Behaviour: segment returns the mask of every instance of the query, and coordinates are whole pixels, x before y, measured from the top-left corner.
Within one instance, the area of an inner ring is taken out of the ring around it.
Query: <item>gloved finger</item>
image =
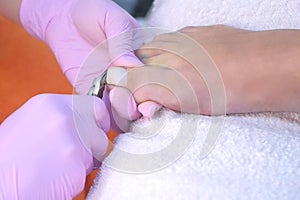
[[[110,62],[109,53],[108,55],[107,47],[101,45],[101,48],[97,48],[97,51],[93,51],[91,56],[91,52],[97,44],[90,44],[87,40],[83,35],[79,34],[80,32],[74,24],[70,24],[69,20],[64,18],[59,19],[62,21],[60,21],[56,18],[51,21],[47,30],[46,36],[46,40],[53,51],[64,73],[79,94],[87,94],[88,90],[91,85],[93,79],[99,74],[99,75],[109,66]],[[99,35],[103,35],[102,41],[106,39],[104,33],[98,31]],[[65,35],[70,35],[68,40],[65,39]],[[68,28],[63,27],[64,24],[69,24]],[[64,34],[57,34],[63,31],[64,31]]]
[[[113,107],[111,104],[109,93],[107,89],[105,90],[104,91],[103,97],[102,99],[106,106],[109,113],[110,119],[111,128],[115,131],[119,133],[125,132],[129,130],[130,122],[130,121],[124,118],[120,117],[118,113]]]
[[[88,15],[81,13],[85,11],[81,9],[81,12],[77,12],[76,16],[70,9],[70,16],[66,17],[64,13],[57,13],[58,16],[50,21],[47,26],[47,30],[45,33],[45,40],[53,51],[61,67],[64,72],[69,69],[73,67],[80,67],[85,59],[93,48],[100,42],[105,40],[105,34],[103,30],[99,29],[96,23],[95,26],[91,26],[93,32],[97,31],[99,41],[97,41],[98,43],[90,43],[90,38],[86,36],[87,30],[82,31],[82,25],[84,21],[91,20],[95,21],[91,12]],[[85,26],[92,25],[88,23],[85,23]],[[64,38],[68,34],[68,39]],[[81,27],[77,26],[81,25]],[[83,14],[85,17],[84,19]]]
[[[82,55],[78,55],[75,59],[79,59],[83,61],[80,67],[69,67],[64,73],[75,88],[77,93],[82,94],[86,94],[90,87],[94,78],[98,76],[113,63],[114,65],[121,66],[139,66],[143,65],[141,61],[134,54],[131,49],[131,43],[129,38],[126,38],[129,33],[127,31],[124,35],[113,38],[99,44],[88,56],[82,52]],[[72,53],[76,54],[77,50],[74,48],[67,53],[73,52]],[[61,52],[60,51],[61,55],[67,55]],[[124,38],[123,36],[127,36]]]
[[[89,90],[92,85],[94,79],[102,74],[109,66],[111,64],[109,56],[107,52],[107,48],[103,45],[99,46],[90,53],[88,57],[82,64],[80,68],[78,68],[74,67],[66,71],[65,73],[69,78],[74,80],[74,84],[73,85],[75,88],[77,93],[82,94],[87,94]],[[102,44],[105,45],[105,43]]]
[[[120,34],[121,33],[135,28],[139,28],[140,26],[136,20],[123,9],[115,3],[110,1],[108,1],[108,6],[104,20],[101,21],[101,27],[104,27],[104,30],[106,30],[106,34],[108,39]]]
[[[87,94],[91,86],[94,79],[105,71],[109,66],[111,62],[104,42],[103,45],[99,46],[91,52],[88,50],[85,52],[79,51],[74,47],[73,49],[65,50],[68,53],[77,56],[72,61],[64,60],[66,62],[70,65],[64,72],[65,75],[74,87],[77,93],[82,94]],[[61,53],[58,57],[66,55],[62,50]],[[81,52],[78,56],[77,54]],[[77,63],[75,63],[76,61],[77,59]]]
[[[154,114],[155,112],[159,110],[162,106],[152,101],[148,101],[144,102],[137,106],[137,105],[133,96],[128,89],[121,87],[113,87],[110,91],[110,101],[112,106],[117,113],[117,115],[124,119],[126,119],[130,121],[138,119],[141,115],[142,115],[147,118],[151,118]]]
[[[110,57],[113,61],[113,65],[122,66],[141,66],[142,64],[134,54],[133,52],[137,47],[141,45],[141,40],[137,41],[135,37],[135,33],[140,26],[135,19],[131,16],[124,10],[114,3],[110,3],[111,8],[105,18],[104,24],[100,24],[106,31],[107,40],[108,44]]]
[[[112,1],[104,0],[95,6],[94,2],[88,2],[83,5],[73,8],[75,22],[78,29],[82,30],[82,32],[89,42],[89,43],[100,46],[105,48],[109,53],[108,57],[115,65],[128,66],[138,66],[142,64],[131,51],[141,45],[134,40],[134,30],[140,27],[136,20],[130,15],[122,8],[118,5]],[[92,22],[97,22],[98,24],[93,25]],[[87,16],[86,13],[90,13]],[[86,23],[88,21],[91,23]],[[104,42],[101,44],[99,43]]]
[[[0,152],[2,152],[0,162],[0,166],[8,166],[8,170],[13,168],[14,177],[10,177],[16,180],[19,197],[26,199],[48,199],[47,196],[52,195],[51,199],[69,199],[80,192],[84,185],[84,180],[86,173],[90,173],[93,163],[92,155],[102,162],[107,148],[107,138],[105,132],[109,127],[109,120],[106,119],[107,113],[105,106],[101,100],[94,97],[73,95],[65,95],[43,94],[32,98],[12,115],[4,121],[0,128]],[[36,193],[32,193],[32,189],[37,183],[41,190]],[[49,173],[45,171],[52,169]],[[4,152],[9,152],[8,156]]]
[[[125,89],[127,88],[114,87],[110,92],[109,97],[110,95],[110,101],[112,106],[120,117],[121,117],[128,120],[135,120],[142,115],[137,111],[137,105],[132,95],[129,90]]]
[[[138,25],[132,17],[121,8],[111,1],[104,0],[100,3],[96,3],[93,1],[88,1],[83,4],[74,4],[70,9],[70,13],[71,17],[58,17],[52,20],[49,24],[46,34],[46,40],[53,51],[63,71],[76,90],[80,94],[86,94],[94,78],[99,75],[112,64],[112,60],[117,57],[115,56],[110,56],[110,49],[117,49],[122,52],[122,56],[126,52],[125,58],[122,57],[118,63],[124,66],[136,66],[141,64],[134,54],[130,53],[131,43],[126,38],[118,40],[116,48],[109,48],[108,42],[106,40],[120,33],[137,27]],[[65,40],[64,35],[70,35],[69,39]],[[63,31],[65,34],[57,34]],[[70,22],[70,18],[73,20]],[[117,56],[119,58],[119,52]]]
[[[110,127],[110,121],[109,114],[103,101],[97,97],[89,96],[84,96],[74,95],[72,100],[73,102],[73,115],[75,126],[77,130],[78,134],[83,145],[97,160],[102,161],[105,157],[106,152],[108,145],[108,139],[106,133]]]
[[[148,101],[144,102],[137,106],[137,105],[133,96],[128,89],[121,87],[113,87],[110,91],[110,101],[112,105],[112,106],[117,113],[117,115],[124,119],[126,119],[130,121],[138,119],[141,115],[142,115],[147,118],[151,118],[157,110],[158,111],[161,107],[162,106],[152,101]]]

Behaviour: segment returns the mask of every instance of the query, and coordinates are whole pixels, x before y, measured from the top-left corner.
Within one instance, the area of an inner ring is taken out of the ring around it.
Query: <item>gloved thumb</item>
[[[116,66],[124,66],[128,67],[133,66],[143,66],[142,62],[136,57],[133,51],[142,45],[144,41],[140,38],[136,38],[138,37],[137,33],[140,26],[135,19],[131,16],[123,9],[118,9],[119,6],[114,3],[110,3],[111,8],[107,13],[106,17],[101,26],[103,27],[106,32],[108,49],[109,49],[110,58],[111,58],[113,62],[112,64]]]
[[[142,103],[138,105],[136,103],[133,95],[127,88],[119,87],[114,87],[110,92],[110,99],[112,106],[119,116],[125,119],[130,120],[135,120],[141,116],[142,115],[147,118],[151,118],[154,114],[157,110],[158,111],[161,107],[162,106],[152,101],[147,101]]]
[[[77,129],[78,135],[85,149],[95,158],[99,161],[102,161],[105,157],[106,152],[108,147],[108,139],[106,135],[110,127],[110,121],[109,114],[107,110],[105,105],[102,100],[96,97],[90,96],[85,96],[73,95],[73,116],[76,129]]]
[[[111,104],[114,109],[120,117],[129,120],[134,120],[141,116],[139,112],[138,112],[136,103],[134,99],[134,98],[130,92],[130,91],[125,88],[118,87],[114,87],[110,92],[110,94],[109,95]]]

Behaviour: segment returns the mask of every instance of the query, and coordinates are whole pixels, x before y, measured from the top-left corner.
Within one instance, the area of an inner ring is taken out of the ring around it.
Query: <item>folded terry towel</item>
[[[121,150],[134,154],[150,155],[167,147],[181,131],[189,137],[191,132],[196,133],[191,145],[187,146],[181,157],[156,171],[147,173],[134,174],[123,171],[127,166],[138,165],[143,165],[143,163],[129,163],[129,159],[123,159],[123,154],[119,153],[115,154],[102,164],[101,170],[89,195],[89,199],[120,199],[125,200],[130,199],[171,199],[187,199],[191,200],[206,199],[299,199],[300,193],[300,115],[292,113],[268,113],[227,116],[215,145],[208,155],[202,160],[199,156],[204,140],[207,136],[213,118],[210,117],[176,113],[168,110],[163,110],[151,120],[142,119],[134,123],[130,133],[121,135],[116,141],[115,151]],[[180,127],[187,121],[190,128],[180,130]],[[124,166],[124,168],[113,169],[115,166]],[[151,130],[157,133],[150,136]],[[169,158],[164,155],[165,160]]]
[[[149,26],[156,26],[172,30],[174,31],[186,26],[196,26],[200,25],[203,26],[221,24],[233,26],[239,28],[253,30],[285,29],[300,29],[300,0],[175,0],[156,0],[149,18]]]

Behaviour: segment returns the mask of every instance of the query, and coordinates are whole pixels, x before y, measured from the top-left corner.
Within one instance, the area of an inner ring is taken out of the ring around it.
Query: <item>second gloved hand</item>
[[[123,33],[139,27],[135,19],[129,15],[126,11],[110,0],[23,0],[21,5],[20,14],[21,23],[27,31],[37,38],[42,40],[48,44],[55,55],[63,71],[71,83],[76,87],[76,92],[86,94],[93,79],[102,73],[111,64],[119,66],[134,66],[141,65],[141,62],[136,58],[132,52],[131,35],[126,35],[130,38],[123,38],[114,40],[114,44],[106,46],[97,62],[92,64],[98,65],[85,77],[81,76],[79,81],[77,76],[80,72],[81,68],[88,57],[97,45]],[[112,59],[113,63],[110,62]]]
[[[0,199],[29,199],[33,200],[44,199],[55,199],[59,200],[66,199],[71,199],[78,195],[83,189],[86,175],[91,172],[94,166],[98,167],[100,162],[104,159],[108,145],[108,140],[106,134],[110,126],[110,121],[107,109],[102,101],[98,98],[89,96],[67,95],[43,94],[32,98],[3,122],[0,127]]]

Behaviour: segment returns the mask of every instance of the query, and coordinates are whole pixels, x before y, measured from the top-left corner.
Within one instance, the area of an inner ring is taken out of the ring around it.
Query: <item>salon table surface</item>
[[[71,86],[63,75],[53,55],[47,45],[33,38],[20,26],[10,22],[0,16],[0,97],[0,123],[10,114],[23,104],[31,97],[40,93],[65,93],[70,94],[74,91]],[[84,191],[75,199],[78,200],[84,200],[98,171],[94,171],[87,177]],[[110,132],[109,136],[111,140],[115,137],[115,133]]]

